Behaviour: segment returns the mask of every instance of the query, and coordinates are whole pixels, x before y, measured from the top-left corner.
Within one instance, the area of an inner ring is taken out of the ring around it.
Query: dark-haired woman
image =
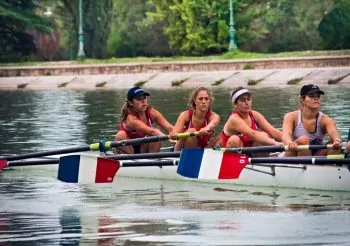
[[[158,129],[153,127],[154,122],[155,123],[168,133],[173,133],[173,127],[158,110],[149,105],[148,100],[149,93],[139,87],[132,87],[127,94],[127,99],[122,107],[120,119],[120,125],[119,130],[116,135],[115,140],[123,140],[139,138],[150,136],[160,136],[165,134]],[[159,152],[161,147],[161,142],[155,142],[138,145],[117,147],[114,152],[121,153],[126,153],[130,154],[137,153],[144,153]]]
[[[229,148],[248,147],[266,145],[281,145],[282,137],[282,132],[271,125],[262,114],[252,109],[252,94],[247,88],[240,87],[232,92],[231,99],[233,106],[233,111],[229,118],[225,124],[222,131],[216,141],[216,143],[222,147]]]

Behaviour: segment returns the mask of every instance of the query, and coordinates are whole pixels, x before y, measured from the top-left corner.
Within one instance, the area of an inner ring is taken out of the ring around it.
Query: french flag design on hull
[[[86,155],[68,155],[60,158],[59,164],[58,175],[58,179],[64,182],[73,183],[81,183],[85,184],[94,183],[108,183],[113,182],[114,177],[120,166],[119,161],[105,159],[101,157],[98,157]]]
[[[248,162],[248,158],[246,155],[242,155],[234,153],[224,152],[216,150],[210,149],[193,148],[191,149],[183,149],[181,152],[179,164],[177,172],[181,175],[185,177],[211,180],[224,179],[237,179],[241,172]]]

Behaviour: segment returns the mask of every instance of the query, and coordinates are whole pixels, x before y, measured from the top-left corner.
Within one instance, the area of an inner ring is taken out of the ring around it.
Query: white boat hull
[[[272,170],[271,166],[248,165],[241,173],[239,178],[234,180],[204,180],[184,178],[177,174],[177,166],[151,167],[135,167],[121,168],[118,172],[116,176],[159,179],[176,180],[188,180],[200,182],[215,183],[224,183],[244,185],[263,186],[277,187],[296,188],[327,190],[350,191],[350,172],[348,167],[342,166],[338,166],[302,165],[292,165],[297,168],[280,167],[277,163],[274,169],[275,175],[272,175]],[[257,170],[270,173],[269,174],[258,172]],[[247,169],[249,168],[253,168],[255,170]]]
[[[233,184],[259,186],[280,187],[309,189],[326,190],[350,191],[350,171],[348,166],[322,165],[284,165],[275,164],[268,166],[261,166],[257,164],[252,165],[248,164],[241,174],[239,178],[234,180],[205,180],[185,178],[177,174],[177,166],[162,166],[164,167],[153,166],[139,167],[141,166],[131,167],[121,167],[117,173],[115,179],[119,177],[145,178],[154,179],[177,180],[182,180],[220,184],[224,183],[229,184]],[[42,170],[50,170],[57,172],[58,165],[43,165],[39,166],[13,167],[12,168],[26,170],[31,169]],[[266,172],[265,174],[258,171]],[[274,175],[271,174],[274,170]],[[138,160],[139,162],[143,160]]]

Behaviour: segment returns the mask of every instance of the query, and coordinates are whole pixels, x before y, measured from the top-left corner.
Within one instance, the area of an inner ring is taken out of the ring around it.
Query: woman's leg
[[[121,146],[116,148],[112,151],[115,153],[122,154],[134,154],[134,151],[133,146]],[[125,131],[118,131],[115,137],[115,140],[118,141],[127,140],[129,139],[128,136]]]

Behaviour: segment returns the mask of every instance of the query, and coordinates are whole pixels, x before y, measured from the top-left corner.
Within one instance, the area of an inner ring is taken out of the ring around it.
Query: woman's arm
[[[294,127],[294,112],[290,112],[290,113],[285,114],[283,122],[282,131],[282,140],[284,144],[289,144],[293,142],[292,136]]]
[[[175,134],[180,133],[181,133],[185,130],[184,129],[186,122],[188,122],[189,118],[188,120],[188,111],[183,111],[178,117],[178,118],[175,124],[174,129]]]
[[[220,116],[214,112],[212,112],[209,118],[209,121],[207,126],[206,127],[208,131],[208,132],[212,132],[220,122]]]
[[[253,141],[255,141],[268,145],[276,145],[279,143],[278,142],[271,138],[267,136],[263,133],[252,129],[246,124],[244,120],[239,117],[235,116],[230,116],[230,118],[228,122],[228,125],[226,125],[226,130],[228,130],[231,132],[238,132],[247,136]]]
[[[129,129],[133,129],[141,132],[147,135],[154,136],[164,135],[160,130],[152,127],[150,127],[142,121],[135,116],[130,114],[127,117],[125,122],[124,123],[126,128]]]
[[[153,117],[156,123],[163,129],[167,132],[169,133],[174,131],[174,126],[168,122],[162,114],[157,110],[153,108],[150,111],[151,117]]]
[[[265,132],[273,138],[279,142],[282,142],[282,132],[270,124],[262,114],[256,111],[253,111],[254,118],[257,120],[257,123],[260,129]]]
[[[329,136],[332,141],[332,143],[337,145],[337,147],[340,147],[342,142],[341,137],[337,128],[336,125],[335,121],[326,115],[324,115],[323,122],[325,131]]]

